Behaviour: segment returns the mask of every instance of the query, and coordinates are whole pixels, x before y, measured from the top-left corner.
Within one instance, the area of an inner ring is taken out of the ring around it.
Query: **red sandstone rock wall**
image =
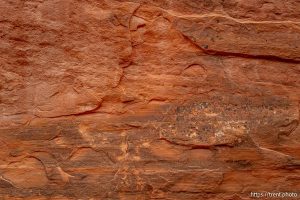
[[[300,77],[300,0],[95,0],[0,0],[0,199],[158,199],[250,199],[249,193],[267,191],[300,192],[300,136],[299,117]]]

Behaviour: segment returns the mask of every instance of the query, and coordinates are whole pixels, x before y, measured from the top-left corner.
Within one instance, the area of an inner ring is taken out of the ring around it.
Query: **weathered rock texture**
[[[2,199],[214,199],[250,199],[249,193],[267,191],[300,192],[300,133],[299,120],[300,72],[300,0],[87,0],[0,0],[0,195]]]

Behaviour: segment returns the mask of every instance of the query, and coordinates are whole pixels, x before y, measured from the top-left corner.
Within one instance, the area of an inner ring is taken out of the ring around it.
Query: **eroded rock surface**
[[[300,2],[293,0],[280,1],[276,0],[209,0],[205,1],[191,0],[105,0],[101,1],[59,0],[0,0],[0,199],[209,199],[250,199],[250,192],[275,191],[300,193],[300,86]]]

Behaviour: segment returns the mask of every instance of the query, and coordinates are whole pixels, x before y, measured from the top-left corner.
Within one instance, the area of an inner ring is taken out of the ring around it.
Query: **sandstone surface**
[[[0,0],[0,199],[56,200],[73,199],[189,199],[226,200],[251,199],[250,192],[296,192],[300,195],[300,0],[87,0]]]

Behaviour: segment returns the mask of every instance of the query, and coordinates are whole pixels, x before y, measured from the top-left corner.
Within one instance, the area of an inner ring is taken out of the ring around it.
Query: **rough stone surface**
[[[192,199],[223,200],[251,199],[250,192],[275,191],[300,193],[300,109],[300,0],[292,0],[93,0],[0,0],[0,199],[57,199]]]

